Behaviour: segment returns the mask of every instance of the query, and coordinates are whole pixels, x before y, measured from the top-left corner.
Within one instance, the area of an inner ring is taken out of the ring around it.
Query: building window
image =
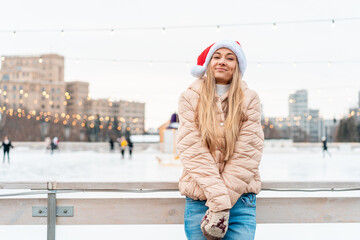
[[[16,85],[14,85],[13,88],[13,90],[16,90]]]
[[[59,93],[60,91],[59,87],[58,89],[57,87],[56,92]]]
[[[4,87],[3,87],[5,91],[7,90],[7,86],[5,84]]]
[[[9,75],[5,74],[4,76],[3,74],[2,80],[5,81],[9,81],[10,78]]]

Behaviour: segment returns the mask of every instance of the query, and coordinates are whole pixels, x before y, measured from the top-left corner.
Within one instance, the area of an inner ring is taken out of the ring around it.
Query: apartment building
[[[64,57],[56,54],[43,54],[45,55],[33,56],[1,56],[0,84],[1,94],[0,100],[0,104],[8,108],[16,109],[16,108],[46,112],[55,112],[62,113],[66,111],[65,108],[66,103],[65,99],[64,64]]]

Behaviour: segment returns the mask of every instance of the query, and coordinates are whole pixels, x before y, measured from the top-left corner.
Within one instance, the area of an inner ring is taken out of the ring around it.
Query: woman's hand
[[[220,211],[218,212],[214,212],[210,210],[207,210],[201,222],[201,229],[203,233],[203,234],[207,239],[208,240],[218,240],[222,239],[225,235],[228,229],[228,223],[230,214],[229,210]]]

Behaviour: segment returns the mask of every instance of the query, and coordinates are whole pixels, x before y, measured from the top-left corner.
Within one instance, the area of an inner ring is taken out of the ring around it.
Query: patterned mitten
[[[229,210],[226,210],[218,212],[214,212],[210,210],[207,210],[201,222],[201,229],[204,235],[207,239],[208,240],[218,240],[222,239],[225,235],[228,229],[228,224],[230,212]]]

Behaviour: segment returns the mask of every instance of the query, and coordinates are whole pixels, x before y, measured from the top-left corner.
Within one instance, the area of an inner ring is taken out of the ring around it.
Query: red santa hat
[[[243,76],[247,65],[246,58],[242,48],[239,42],[230,40],[222,40],[224,41],[219,41],[215,43],[214,43],[204,50],[199,56],[197,61],[197,65],[192,68],[191,70],[191,74],[195,77],[200,78],[204,76],[206,71],[206,69],[215,51],[221,48],[225,48],[229,49],[234,52],[237,58],[241,75]]]

